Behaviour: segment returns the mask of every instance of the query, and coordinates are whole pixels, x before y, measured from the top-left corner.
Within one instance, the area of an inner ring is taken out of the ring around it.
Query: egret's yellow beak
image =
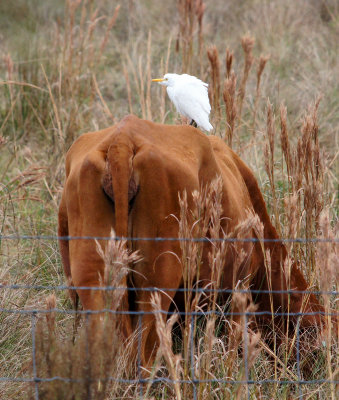
[[[162,78],[158,78],[156,79],[152,79],[152,82],[161,82],[166,80]]]

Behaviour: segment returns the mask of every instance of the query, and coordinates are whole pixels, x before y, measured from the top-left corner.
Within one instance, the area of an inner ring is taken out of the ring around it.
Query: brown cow
[[[215,136],[207,136],[195,128],[188,126],[169,126],[141,120],[134,116],[127,116],[117,125],[103,130],[82,135],[69,150],[66,161],[66,179],[59,212],[59,235],[108,237],[113,226],[117,236],[126,237],[178,237],[178,221],[173,216],[179,216],[178,194],[188,193],[189,207],[192,203],[192,192],[206,185],[219,175],[222,180],[222,230],[227,233],[233,232],[236,226],[247,218],[249,210],[257,214],[264,225],[264,238],[278,239],[277,233],[270,221],[261,192],[252,172],[224,142]],[[144,260],[135,265],[127,280],[121,284],[141,288],[145,287],[182,288],[182,266],[180,262],[180,244],[176,241],[137,241],[130,244],[132,250],[139,250]],[[266,272],[261,244],[244,243],[243,248],[248,256],[238,268],[234,268],[234,252],[228,250],[220,288],[232,288],[234,282],[250,277],[249,285],[253,289],[268,289],[279,290],[287,288],[286,277],[283,268],[287,253],[283,243],[265,243],[265,250],[270,252],[271,263],[270,278]],[[60,240],[60,247],[65,272],[72,286],[99,286],[104,264],[96,249],[95,240]],[[153,315],[144,315],[141,348],[142,363],[146,366],[152,361],[157,339]],[[125,295],[122,310],[151,311],[150,291],[136,291],[134,298]],[[295,292],[289,301],[287,294],[273,294],[274,310],[286,311],[288,303],[290,312],[298,312],[302,309],[303,296]],[[84,308],[97,310],[103,307],[103,297],[99,291],[79,290],[78,294]],[[295,289],[303,290],[308,287],[300,271],[293,266],[289,286]],[[270,295],[262,294],[255,299],[260,311],[270,311]],[[130,335],[137,327],[137,319],[126,317],[123,324],[125,335]],[[199,280],[207,282],[211,277],[211,272],[204,254]],[[322,309],[312,294],[303,310],[314,311]],[[163,310],[168,310],[175,295],[174,291],[161,298]],[[316,320],[312,317],[303,317],[302,326],[312,325]],[[256,234],[250,229],[242,235],[252,237]]]

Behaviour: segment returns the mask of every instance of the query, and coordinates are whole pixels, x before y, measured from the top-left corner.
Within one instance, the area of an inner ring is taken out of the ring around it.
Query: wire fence
[[[251,399],[251,386],[272,384],[278,386],[291,385],[295,386],[298,398],[304,398],[303,387],[318,385],[322,386],[329,384],[332,388],[339,384],[338,375],[334,373],[327,378],[311,379],[305,379],[302,370],[302,358],[301,345],[303,332],[301,328],[301,319],[307,316],[321,317],[326,321],[338,321],[338,312],[324,309],[313,311],[288,312],[276,309],[272,317],[272,311],[265,311],[247,310],[238,312],[220,308],[209,310],[197,309],[186,311],[176,309],[172,311],[159,309],[148,311],[124,310],[105,308],[98,310],[81,310],[57,308],[0,308],[0,312],[6,314],[15,314],[30,318],[30,328],[32,363],[32,376],[0,376],[0,382],[9,382],[28,383],[34,386],[34,400],[42,399],[39,389],[39,384],[58,381],[66,383],[81,382],[83,378],[78,379],[56,375],[45,377],[39,376],[37,364],[37,323],[39,316],[53,313],[63,315],[84,316],[85,320],[92,315],[107,313],[114,316],[128,315],[138,319],[138,345],[137,358],[138,372],[136,377],[125,379],[115,376],[109,376],[104,379],[118,384],[137,385],[139,389],[139,396],[143,397],[145,385],[155,384],[172,385],[192,385],[192,398],[197,400],[199,386],[204,384],[221,385],[247,385],[246,398]],[[190,326],[190,374],[183,379],[173,379],[173,377],[151,375],[145,378],[142,373],[141,346],[144,317],[159,314],[166,316],[177,315],[183,318],[189,317]],[[212,316],[227,319],[237,316],[244,318],[243,345],[244,375],[239,379],[232,377],[214,377],[200,379],[198,366],[194,334],[199,318],[208,318]],[[248,363],[249,341],[248,325],[251,320],[262,317],[274,318],[278,317],[295,318],[295,333],[296,375],[294,379],[284,377],[278,378],[253,379]],[[235,293],[243,294],[293,295],[298,294],[307,296],[311,295],[329,297],[331,304],[337,304],[339,292],[335,290],[295,290],[291,289],[281,290],[227,289],[205,287],[181,288],[135,287],[94,286],[42,285],[14,284],[0,283],[0,297],[3,290],[13,291],[17,290],[62,292],[66,290],[75,291],[87,290],[105,292],[125,291],[137,293],[141,291],[153,293],[185,293],[190,292],[196,295],[209,295],[214,293],[231,296]],[[203,238],[140,238],[96,237],[87,236],[79,237],[48,235],[0,235],[0,240],[102,240],[155,241],[186,241],[209,242],[216,241],[239,242],[318,243],[328,243],[339,244],[339,239],[327,238],[290,238],[286,239],[226,238],[215,239]],[[323,350],[329,354],[331,350],[326,348],[326,343],[322,340]]]
[[[56,240],[66,241],[75,240],[91,240],[118,241],[125,240],[133,242],[141,241],[164,242],[206,242],[210,243],[217,242],[242,243],[310,243],[330,243],[339,244],[339,238],[303,238],[299,237],[293,238],[242,238],[235,237],[213,238],[202,237],[204,238],[190,238],[168,237],[129,237],[107,236],[68,236],[46,235],[0,235],[0,240]]]

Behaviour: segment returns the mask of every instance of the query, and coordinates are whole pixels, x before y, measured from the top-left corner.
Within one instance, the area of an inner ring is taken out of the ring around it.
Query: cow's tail
[[[114,202],[115,212],[115,232],[118,237],[128,237],[128,215],[130,202],[135,196],[137,191],[137,187],[133,173],[133,168],[132,163],[134,155],[134,145],[130,138],[126,134],[120,133],[116,135],[114,142],[109,147],[107,155],[107,173],[109,177],[109,187],[104,185],[104,189]]]
[[[114,202],[115,214],[115,233],[117,237],[128,237],[128,217],[130,201],[135,197],[137,190],[133,170],[134,145],[130,138],[125,134],[121,132],[115,136],[114,140],[108,150],[106,164],[106,179],[104,179],[104,190]],[[123,335],[127,338],[132,335],[132,324],[131,317],[127,314],[122,316],[121,327]],[[119,309],[123,311],[129,311],[129,304],[128,291],[123,292]],[[124,276],[119,284],[120,287],[127,288],[127,276]]]

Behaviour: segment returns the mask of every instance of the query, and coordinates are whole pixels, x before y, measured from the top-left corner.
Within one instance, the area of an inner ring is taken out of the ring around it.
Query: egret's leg
[[[197,128],[197,123],[192,119],[190,123],[190,125],[191,125],[196,128]]]

